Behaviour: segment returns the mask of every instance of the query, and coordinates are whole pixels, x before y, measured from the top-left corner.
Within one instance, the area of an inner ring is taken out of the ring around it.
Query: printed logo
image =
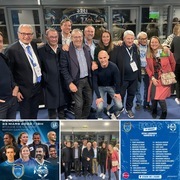
[[[131,130],[132,125],[131,122],[125,122],[123,126],[124,131],[126,132],[130,132]]]
[[[13,164],[12,171],[13,174],[15,178],[19,179],[20,178],[24,175],[24,165],[22,164]]]

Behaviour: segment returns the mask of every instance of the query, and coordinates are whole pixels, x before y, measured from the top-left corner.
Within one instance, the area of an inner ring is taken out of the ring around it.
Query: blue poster
[[[26,180],[36,180],[40,179],[47,180],[59,180],[59,130],[60,132],[59,121],[54,120],[52,121],[37,120],[35,121],[21,120],[2,120],[0,123],[0,180],[13,180],[17,179]]]
[[[179,168],[179,153],[180,155],[179,147],[180,143],[179,142],[179,137],[180,123],[176,121],[122,121],[121,124],[121,135],[120,133],[121,139],[121,179],[125,179],[134,180],[144,179],[148,180],[152,179],[159,180],[157,179],[168,180],[176,180],[180,179]]]

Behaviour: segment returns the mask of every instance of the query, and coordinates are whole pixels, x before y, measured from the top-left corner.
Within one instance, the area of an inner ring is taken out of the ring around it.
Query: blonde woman
[[[163,49],[162,45],[160,44],[160,40],[157,36],[153,36],[150,40],[148,48],[147,57],[147,63],[146,70],[148,75],[150,79],[150,82],[148,92],[148,103],[151,99],[152,105],[152,117],[155,118],[157,117],[157,102],[160,105],[162,112],[160,116],[160,119],[166,119],[167,113],[167,107],[165,99],[171,95],[171,86],[169,85],[164,86],[161,81],[160,77],[161,77],[162,72],[166,73],[167,72],[174,71],[175,69],[175,60],[173,55],[171,52],[167,53],[164,52]]]
[[[119,160],[119,156],[116,150],[113,149],[113,145],[111,144],[108,145],[107,156],[106,162],[109,178],[107,179],[111,180],[111,172],[113,172],[115,176],[116,180],[119,180],[118,169]]]

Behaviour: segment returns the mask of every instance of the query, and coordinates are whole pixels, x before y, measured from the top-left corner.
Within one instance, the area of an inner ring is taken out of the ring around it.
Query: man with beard
[[[52,164],[48,161],[44,159],[45,155],[45,152],[43,146],[40,145],[36,148],[35,153],[35,159],[37,163],[37,166],[34,171],[37,176],[42,178],[46,178],[50,180],[59,179],[59,176],[57,172],[55,175],[54,170]]]
[[[48,146],[47,145],[42,143],[41,140],[41,136],[39,132],[35,132],[33,135],[33,142],[27,146],[29,146],[29,148],[31,157],[35,158],[35,153],[37,146],[38,148],[40,144],[43,148],[45,153],[45,158],[46,160],[49,156],[48,150]]]

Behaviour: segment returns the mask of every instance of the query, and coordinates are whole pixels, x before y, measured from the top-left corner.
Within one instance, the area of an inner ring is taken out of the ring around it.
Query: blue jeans
[[[138,82],[136,93],[136,104],[137,104],[141,105],[142,101],[141,91],[140,91],[142,82],[143,80],[144,86],[144,90],[143,101],[143,105],[144,107],[150,104],[147,102],[148,89],[149,85],[149,77],[146,73],[145,75],[142,75],[141,80],[141,82]]]
[[[105,86],[107,87],[100,86],[99,89],[100,95],[103,100],[104,100],[105,94],[106,93],[108,93],[111,97],[114,103],[114,104],[110,109],[109,111],[112,112],[113,109],[114,112],[115,113],[120,110],[121,110],[122,106],[122,101],[116,98],[114,98],[115,93],[114,88],[110,86]],[[102,102],[98,104],[97,107],[97,118],[102,118],[103,110],[104,109],[103,102]]]
[[[12,97],[5,102],[4,103],[0,103],[0,119],[16,119],[17,102],[17,97],[13,97],[15,96]]]

